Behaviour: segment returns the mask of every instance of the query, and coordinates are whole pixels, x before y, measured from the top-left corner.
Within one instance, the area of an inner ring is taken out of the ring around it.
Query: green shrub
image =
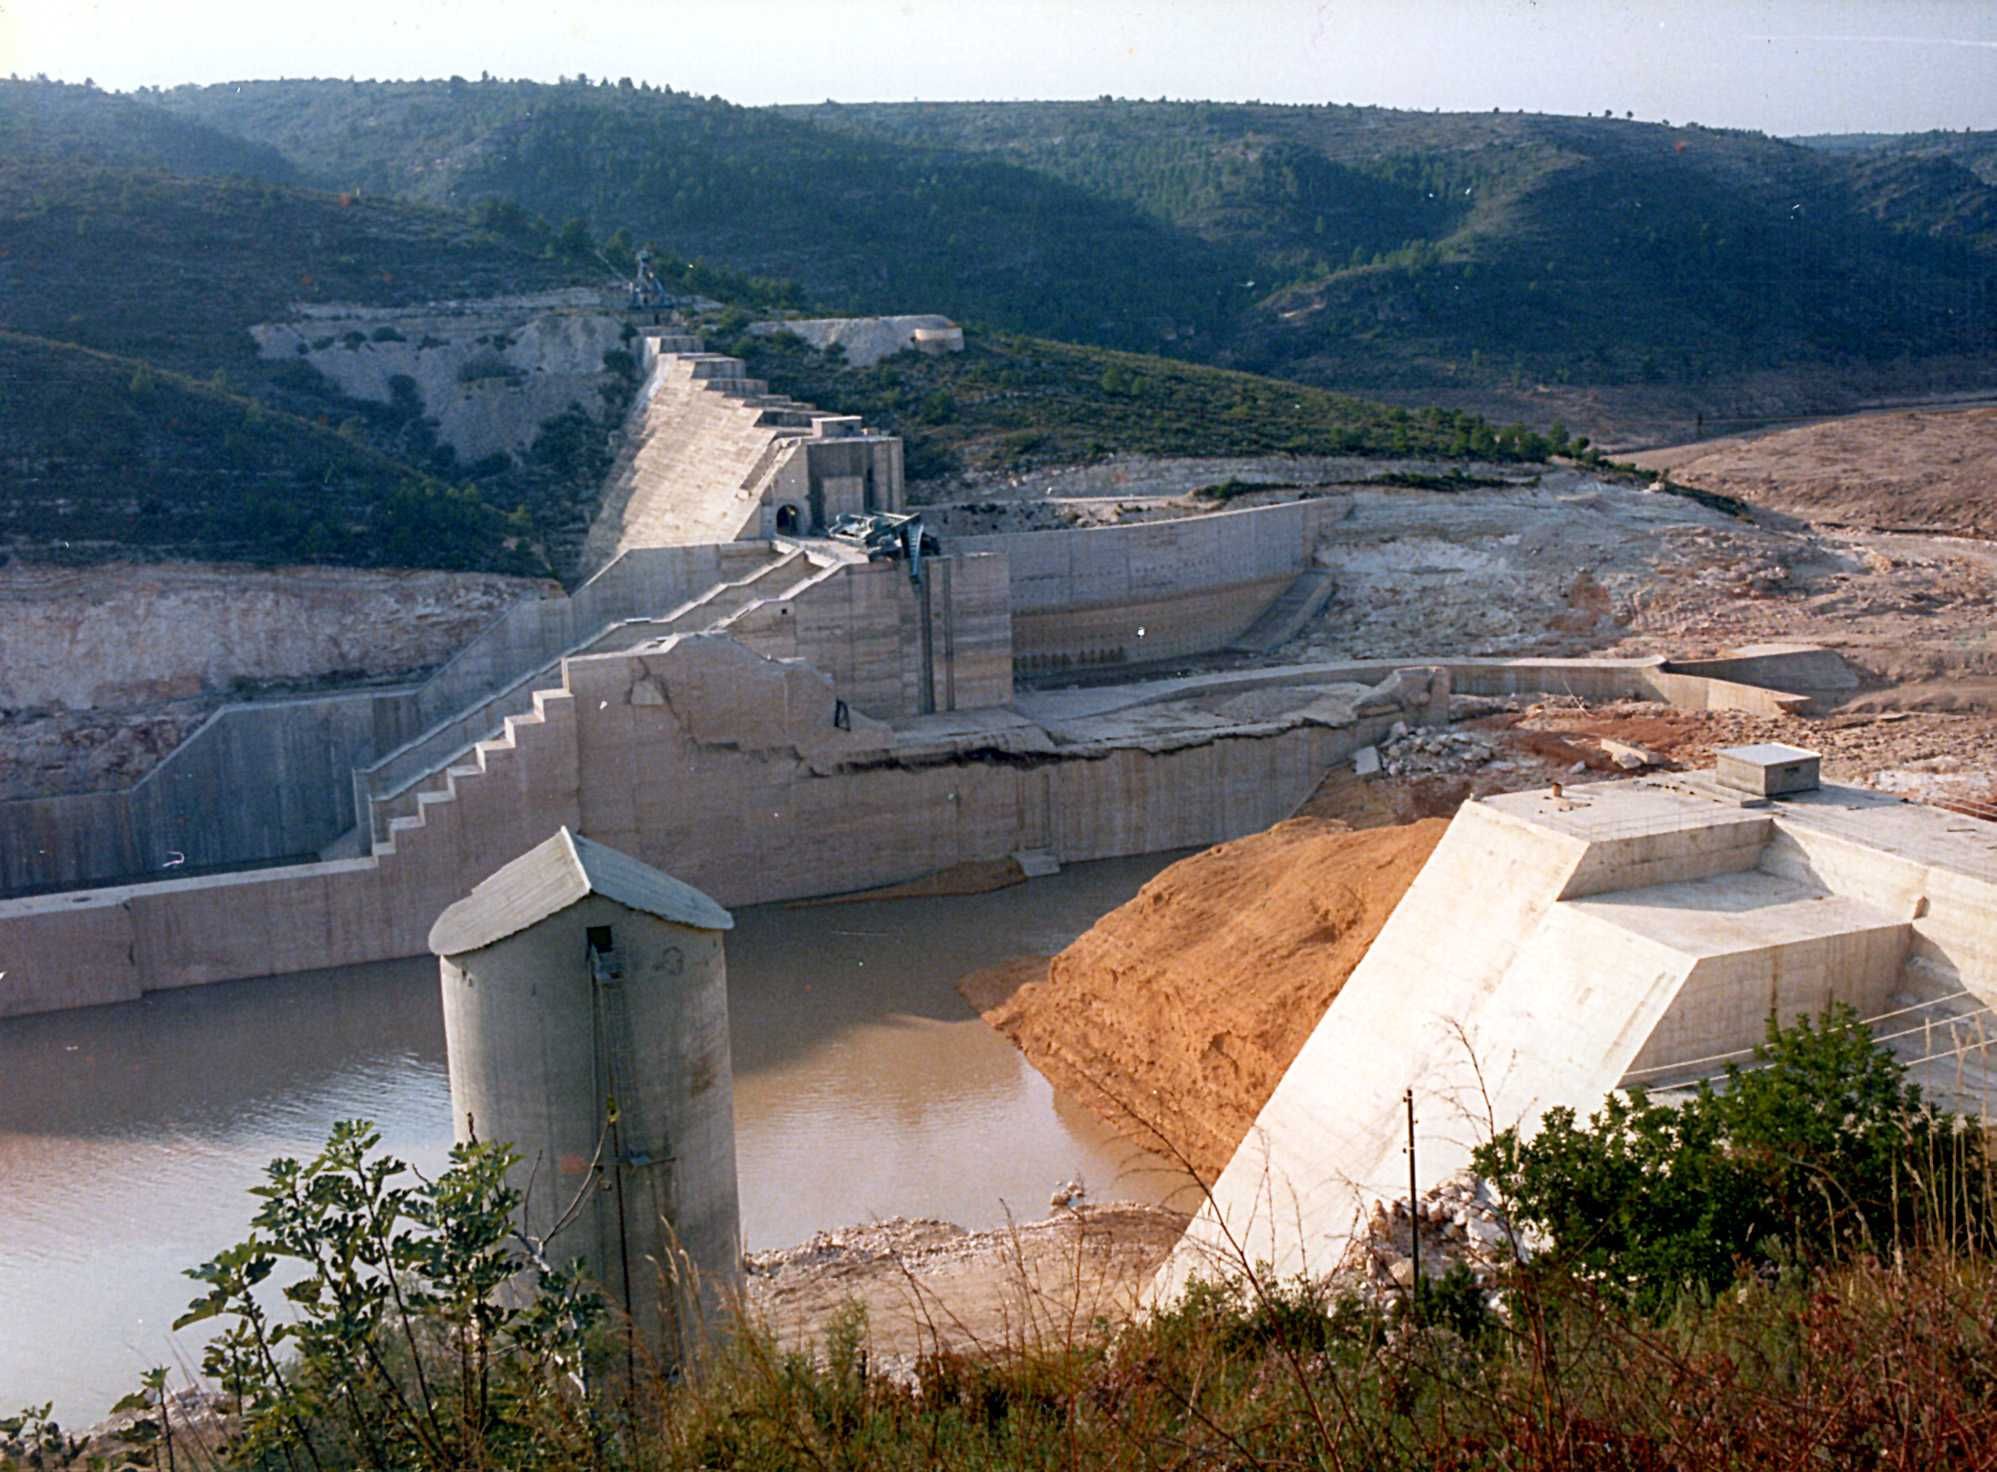
[[[251,1233],[187,1275],[206,1287],[173,1328],[213,1323],[222,1330],[203,1351],[202,1372],[242,1410],[227,1460],[232,1464],[436,1468],[581,1462],[592,1451],[588,1426],[571,1419],[586,1377],[589,1336],[604,1317],[604,1303],[572,1267],[556,1268],[512,1231],[520,1196],[504,1179],[518,1157],[502,1146],[479,1143],[454,1147],[449,1169],[427,1182],[399,1160],[378,1153],[380,1135],[365,1121],[337,1123],[324,1149],[309,1162],[279,1158],[266,1169]],[[277,1315],[266,1288],[281,1261],[301,1274],[281,1290],[289,1312]],[[565,1425],[580,1434],[567,1445],[547,1443]],[[523,1303],[503,1292],[516,1281],[528,1284]],[[164,1382],[160,1371],[141,1397]]]
[[[1666,1307],[1687,1291],[1718,1292],[1745,1270],[1773,1271],[1788,1263],[1826,1263],[1857,1252],[1890,1253],[1916,1240],[1980,1243],[1991,1222],[1983,1136],[1929,1103],[1850,1007],[1836,1006],[1817,1020],[1770,1026],[1749,1067],[1729,1064],[1721,1088],[1705,1080],[1680,1104],[1658,1103],[1640,1088],[1609,1097],[1583,1126],[1570,1108],[1551,1109],[1530,1141],[1507,1129],[1474,1153],[1475,1168],[1498,1185],[1517,1221],[1552,1239],[1554,1261],[1651,1310]]]

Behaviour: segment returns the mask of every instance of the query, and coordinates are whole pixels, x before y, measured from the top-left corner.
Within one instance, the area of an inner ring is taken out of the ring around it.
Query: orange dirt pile
[[[1059,1090],[1079,1096],[1133,1140],[1155,1149],[1161,1136],[1208,1180],[1220,1169],[1448,826],[1440,819],[1356,832],[1324,819],[1302,818],[1202,852],[1169,867],[1050,962],[994,968],[965,980],[961,990],[990,1023],[1008,1035]]]

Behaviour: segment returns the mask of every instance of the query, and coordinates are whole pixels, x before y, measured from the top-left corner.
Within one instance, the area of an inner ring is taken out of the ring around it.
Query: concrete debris
[[[1641,747],[1602,736],[1597,741],[1601,749],[1624,771],[1639,771],[1662,764],[1662,759],[1655,754]]]
[[[1489,1183],[1465,1171],[1443,1180],[1420,1197],[1414,1210],[1419,1221],[1421,1268],[1424,1279],[1434,1283],[1455,1267],[1466,1267],[1480,1286],[1490,1283],[1503,1268],[1531,1259],[1540,1244],[1512,1227]],[[1405,1198],[1373,1205],[1363,1230],[1353,1236],[1338,1267],[1329,1275],[1332,1286],[1354,1291],[1363,1301],[1378,1302],[1401,1296],[1411,1289],[1414,1273],[1413,1237]]]
[[[1396,724],[1395,733],[1380,747],[1386,770],[1392,776],[1413,776],[1471,771],[1486,766],[1497,754],[1497,749],[1489,737],[1479,732],[1446,730],[1410,730],[1403,724]]]
[[[1367,777],[1379,774],[1382,769],[1382,762],[1379,747],[1368,745],[1355,752],[1353,758],[1353,768],[1356,776]],[[1405,727],[1397,722],[1395,731],[1404,731]]]

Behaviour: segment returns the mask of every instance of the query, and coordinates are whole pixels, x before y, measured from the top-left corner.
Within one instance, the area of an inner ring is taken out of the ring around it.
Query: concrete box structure
[[[1997,1003],[1997,828],[1859,789],[1827,785],[1767,806],[1727,801],[1711,782],[1653,778],[1493,797],[1467,802],[1273,1093],[1149,1294],[1168,1301],[1193,1275],[1264,1260],[1281,1276],[1331,1271],[1372,1206],[1406,1197],[1404,1089],[1415,1095],[1419,1188],[1427,1190],[1465,1166],[1477,1142],[1508,1126],[1530,1133],[1554,1105],[1588,1113],[1619,1086],[1669,1091],[1750,1062],[1771,1018],[1784,1024],[1842,1002],[1870,1018],[1893,1017],[1890,1036],[1927,1090],[1947,1097],[1955,1037],[1973,1060],[1988,1043],[1981,1032],[1951,1030]]]
[[[727,912],[698,890],[564,828],[487,878],[437,919],[428,940],[439,958],[456,1135],[509,1143],[521,1156],[509,1179],[524,1196],[524,1227],[555,1264],[580,1256],[660,1362],[674,1362],[694,1347],[702,1310],[713,1310],[739,1281],[739,1224],[723,935],[734,923]],[[577,1201],[582,1207],[567,1226],[556,1228]]]
[[[1771,742],[1719,750],[1715,754],[1717,782],[1723,787],[1765,798],[1788,795],[1816,789],[1820,784],[1820,754],[1782,743]]]

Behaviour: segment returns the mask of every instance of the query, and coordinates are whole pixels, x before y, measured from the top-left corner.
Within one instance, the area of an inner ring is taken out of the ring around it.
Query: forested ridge
[[[1808,378],[1946,362],[1955,382],[1989,357],[1997,327],[1997,144],[1989,133],[1785,140],[1687,123],[1200,102],[935,103],[752,108],[623,79],[536,84],[483,78],[420,82],[282,81],[109,94],[89,85],[0,81],[0,328],[180,373],[386,457],[427,493],[471,486],[489,509],[486,565],[510,565],[574,541],[605,465],[615,404],[579,408],[508,464],[458,465],[413,404],[345,400],[305,365],[261,361],[246,329],[313,302],[390,306],[585,285],[613,294],[640,244],[656,249],[668,284],[733,308],[710,332],[726,342],[749,315],[939,311],[967,325],[975,350],[963,360],[857,373],[765,346],[750,352],[774,378],[907,434],[917,469],[1020,463],[1134,450],[1362,449],[1446,454],[1552,441],[1557,398],[1724,385],[1770,371]],[[50,468],[37,484],[61,498],[63,425],[16,427],[14,451]],[[206,454],[231,483],[251,441],[236,433],[222,446],[178,441],[190,478]],[[356,511],[340,535],[289,544],[294,554],[348,558],[369,520]],[[1494,405],[1532,424],[1514,433],[1461,410]],[[1267,377],[1340,391],[1304,403]],[[1411,406],[1396,415],[1364,401],[1372,394]],[[1199,376],[1196,365],[1268,377]],[[34,519],[13,518],[17,548]]]
[[[603,78],[554,85],[456,79],[437,83],[277,82],[168,92],[155,99],[166,110],[274,149],[314,181],[463,205],[500,197],[538,213],[800,282],[824,310],[938,310],[975,323],[1252,369],[1343,387],[1420,388],[1535,378],[1554,383],[1693,382],[1774,367],[1868,363],[1991,350],[1997,240],[1989,135],[1919,135],[1832,149],[1711,126],[1517,114],[1425,114],[1359,107],[1180,102],[833,104],[766,110]]]

